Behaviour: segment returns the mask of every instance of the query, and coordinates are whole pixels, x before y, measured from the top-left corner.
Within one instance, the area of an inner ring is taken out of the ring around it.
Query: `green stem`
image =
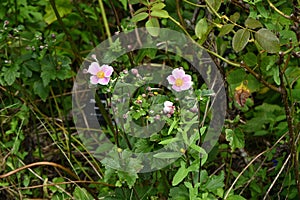
[[[110,31],[108,22],[105,11],[104,7],[103,2],[102,0],[98,0],[99,5],[101,12],[103,20],[104,25],[106,32],[106,33],[108,37],[109,43],[112,44],[112,40]]]
[[[64,24],[60,15],[56,7],[55,0],[50,0],[50,3],[53,9],[58,22],[66,35],[68,40],[69,41],[76,60],[77,60],[78,64],[80,64],[82,63],[82,59],[77,48],[77,46],[73,40],[71,35],[70,33],[65,26],[65,24]]]

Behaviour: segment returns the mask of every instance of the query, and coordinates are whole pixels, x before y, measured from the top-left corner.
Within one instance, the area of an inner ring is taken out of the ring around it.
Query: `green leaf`
[[[189,171],[185,166],[185,164],[182,160],[181,165],[181,166],[178,170],[173,178],[172,182],[172,186],[176,186],[177,185],[188,175]]]
[[[163,9],[166,5],[165,4],[160,2],[161,3],[157,3],[153,4],[153,7],[152,5],[151,10],[159,10]]]
[[[142,13],[139,13],[133,16],[131,20],[133,22],[137,22],[141,21],[145,19],[149,16],[148,13],[144,12],[140,12]]]
[[[4,74],[4,78],[5,82],[9,85],[12,85],[15,81],[17,77],[20,77],[20,72],[18,72],[19,68],[19,65],[15,64],[12,65],[8,68],[4,67],[3,70]]]
[[[153,9],[150,15],[153,17],[164,18],[168,18],[169,16],[168,12],[164,10],[155,9],[154,11]]]
[[[263,25],[257,20],[250,17],[246,19],[245,24],[246,27],[252,29],[254,29],[263,27]]]
[[[176,152],[161,152],[156,154],[152,157],[163,159],[174,159],[174,158],[176,159],[182,156],[182,153]]]
[[[60,16],[62,17],[66,15],[71,13],[72,11],[72,5],[69,0],[57,0],[59,1],[55,1],[57,10]],[[57,20],[56,16],[52,7],[50,3],[46,6],[45,10],[46,14],[44,15],[44,19],[47,24],[50,24]]]
[[[201,38],[205,35],[208,30],[208,24],[206,18],[201,18],[203,19],[200,19],[197,23],[195,27],[195,32],[196,36],[200,39],[203,39]]]
[[[151,18],[147,21],[145,25],[147,30],[149,33],[151,35],[155,37],[159,35],[159,29],[160,31],[159,27],[160,28],[159,22],[157,18],[153,18],[153,17]]]
[[[244,58],[245,63],[249,66],[255,66],[257,63],[257,59],[256,55],[252,52],[248,52],[243,56]]]
[[[128,0],[119,0],[121,3],[125,11],[127,11],[127,5],[128,1],[127,3]]]
[[[137,178],[138,178],[138,177],[137,173],[131,173],[124,171],[119,171],[117,172],[119,177],[121,181],[122,183],[122,181],[126,181],[130,189],[131,187],[132,189],[132,185],[133,187],[135,183]]]
[[[227,25],[223,25],[218,36],[221,37],[227,34],[233,30],[234,26],[233,24],[225,24]]]
[[[244,48],[247,44],[249,40],[250,36],[250,32],[246,29],[239,29],[235,34],[233,38],[232,43],[233,49],[237,52],[238,52],[244,49]]]
[[[279,68],[277,67],[272,68],[273,70],[273,79],[277,85],[280,85],[281,81],[280,82],[279,72]]]
[[[169,194],[170,198],[168,199],[173,200],[185,200],[189,199],[189,196],[187,188],[183,185],[179,185],[178,187],[172,187],[170,190]]]
[[[243,148],[245,143],[244,139],[244,135],[240,130],[239,132],[237,128],[234,132],[232,129],[227,129],[225,130],[226,136],[226,140],[229,141],[229,145],[230,145],[232,151],[233,151],[237,148]]]
[[[170,135],[174,128],[178,123],[178,120],[174,120],[171,125],[168,131],[167,135]]]
[[[260,46],[269,53],[276,53],[280,51],[280,44],[279,40],[274,33],[267,29],[263,28],[261,29],[255,33],[255,38]]]
[[[225,199],[228,200],[247,200],[245,198],[239,195],[232,195],[227,198]]]
[[[211,7],[216,11],[218,11],[221,5],[222,1],[218,0],[206,0],[207,3],[210,4]]]
[[[190,147],[191,148],[197,151],[200,155],[200,159],[202,159],[201,161],[201,165],[205,164],[207,160],[208,156],[207,152],[201,147],[195,144],[191,144]]]
[[[49,85],[50,81],[55,79],[56,75],[55,76],[55,71],[51,71],[47,70],[46,71],[42,71],[41,73],[41,77],[43,82],[43,84],[45,87]]]
[[[159,143],[159,144],[164,145],[165,145],[179,141],[179,138],[171,138],[169,139],[163,140],[160,142]]]
[[[84,188],[83,188],[76,186],[75,191],[74,189],[73,195],[75,200],[92,200],[94,199],[92,195],[88,193],[86,189]]]
[[[43,101],[47,101],[46,100],[49,94],[49,90],[50,92],[48,85],[46,88],[43,84],[42,81],[38,81],[34,82],[33,86],[33,90],[35,94],[37,94]]]
[[[230,20],[234,22],[237,22],[240,17],[240,13],[239,12],[235,12],[234,14],[230,16]]]
[[[225,172],[221,171],[221,174],[217,176],[215,175],[214,175],[208,179],[208,180],[204,186],[208,191],[213,192],[218,189],[224,187],[224,173]]]

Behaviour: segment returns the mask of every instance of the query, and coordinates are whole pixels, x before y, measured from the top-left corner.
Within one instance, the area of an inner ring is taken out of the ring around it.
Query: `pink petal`
[[[170,85],[171,84],[175,84],[175,80],[176,80],[174,76],[173,75],[169,75],[167,78],[167,79]]]
[[[105,77],[110,77],[112,75],[113,71],[114,71],[112,67],[107,65],[102,65],[102,69],[105,74]]]
[[[192,82],[184,82],[182,86],[181,85],[181,90],[187,90],[191,88],[192,84]]]
[[[177,68],[173,70],[172,73],[172,75],[176,78],[174,79],[181,78],[185,75],[185,74],[184,70]]]
[[[181,91],[181,87],[179,87],[174,84],[173,86],[172,84],[172,89],[173,89],[178,92]]]
[[[98,78],[97,76],[91,76],[90,79],[91,84],[97,84],[99,79]]]
[[[100,67],[98,63],[96,62],[92,62],[88,69],[88,73],[95,75],[98,74],[96,73],[100,71]]]
[[[105,77],[98,80],[99,85],[100,84],[103,85],[107,85],[109,83],[110,79],[109,77]]]
[[[190,75],[186,75],[182,78],[184,82],[191,82],[191,76]]]

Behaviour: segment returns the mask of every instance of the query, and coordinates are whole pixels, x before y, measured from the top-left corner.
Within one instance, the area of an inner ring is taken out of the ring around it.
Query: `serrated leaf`
[[[48,86],[46,87],[45,88],[42,82],[43,81],[37,81],[35,82],[34,82],[33,86],[33,90],[35,94],[39,96],[43,101],[47,101],[46,100],[49,94],[49,90],[50,91]]]
[[[280,44],[279,40],[274,33],[267,29],[263,28],[261,29],[255,33],[255,38],[260,46],[269,53],[276,53],[280,51]]]
[[[16,78],[20,76],[20,72],[18,72],[19,68],[19,65],[13,64],[15,65],[13,65],[8,68],[3,68],[4,75],[4,79],[5,81],[8,85],[12,85],[15,82]]]
[[[233,30],[234,26],[233,24],[225,24],[227,25],[223,25],[218,36],[221,37],[227,34]]]
[[[42,71],[40,76],[41,76],[43,83],[43,84],[45,87],[49,85],[50,81],[55,79],[56,75],[55,76],[56,72],[55,74],[56,71],[52,71],[46,70],[47,71]]]
[[[124,179],[127,183],[129,187],[129,188],[133,188],[131,187],[135,184],[136,180],[138,177],[137,173],[131,173],[124,171],[118,171],[117,173],[119,177],[119,178],[122,182]]]
[[[199,39],[203,39],[202,38],[208,30],[208,24],[206,18],[201,18],[203,19],[200,19],[197,23],[195,27],[195,33],[196,35]]]
[[[188,175],[189,171],[185,166],[184,162],[181,162],[181,166],[176,173],[173,178],[172,182],[172,186],[176,186],[177,185]]]
[[[153,9],[150,15],[153,17],[164,18],[168,18],[169,16],[168,12],[164,10],[156,9],[154,11]]]
[[[160,28],[158,19],[157,18],[153,18],[153,17],[151,18],[147,21],[145,25],[147,30],[149,33],[151,35],[155,37],[159,35],[159,28]]]
[[[233,49],[237,52],[238,52],[244,49],[248,42],[250,37],[250,32],[246,29],[239,29],[235,34],[233,38],[232,43]]]
[[[249,17],[250,18],[247,18],[245,22],[245,26],[249,28],[254,29],[263,27],[263,25],[257,20],[253,18]]]
[[[148,13],[144,12],[140,12],[142,13],[139,13],[133,16],[131,20],[133,22],[137,22],[141,21],[145,19],[149,16]]]
[[[230,145],[232,151],[233,151],[237,148],[243,148],[245,143],[244,138],[244,136],[242,132],[240,131],[236,131],[238,130],[233,131],[232,129],[227,129],[225,130],[226,136],[226,140],[229,141],[229,145]]]

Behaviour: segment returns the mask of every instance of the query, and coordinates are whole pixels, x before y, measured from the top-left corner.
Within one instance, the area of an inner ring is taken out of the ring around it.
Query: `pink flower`
[[[172,114],[174,113],[175,107],[174,105],[173,107],[173,102],[167,101],[164,102],[164,106],[163,110],[165,114],[173,115]]]
[[[191,77],[190,75],[186,75],[184,70],[180,68],[177,68],[172,71],[172,75],[170,75],[167,77],[168,83],[172,85],[172,89],[173,89],[178,92],[181,91],[190,89],[192,85]]]
[[[114,71],[112,67],[108,65],[102,65],[101,68],[97,62],[92,62],[88,69],[88,73],[92,74],[92,76],[90,78],[90,82],[93,84],[97,84],[106,85],[108,84],[110,80],[110,76],[112,75],[113,71]]]

